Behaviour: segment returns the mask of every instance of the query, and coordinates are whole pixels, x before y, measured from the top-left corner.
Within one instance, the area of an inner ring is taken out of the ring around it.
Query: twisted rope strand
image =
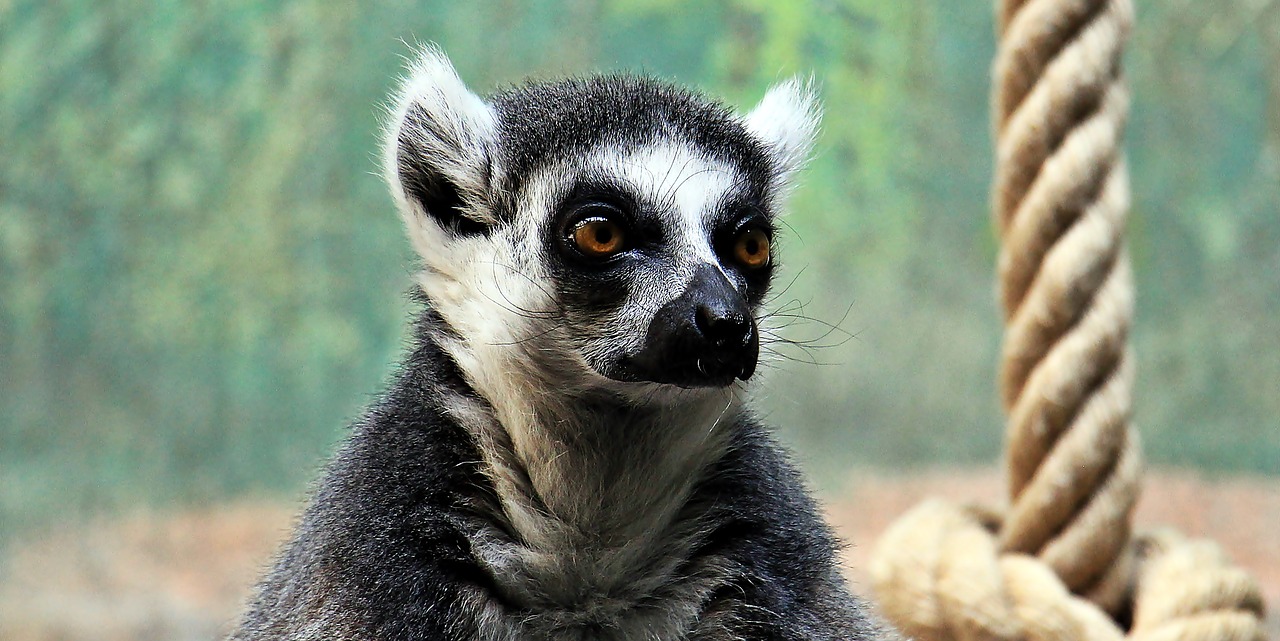
[[[1120,145],[1128,108],[1128,95],[1119,72],[1120,56],[1133,20],[1129,1],[1031,0],[1009,14],[996,64],[998,149],[994,202],[1002,245],[998,269],[1006,325],[1001,374],[1002,395],[1007,413],[1006,457],[1012,510],[1000,534],[1002,550],[1039,555],[1074,592],[1085,593],[1114,566],[1127,542],[1128,522],[1137,494],[1140,462],[1130,424],[1132,367],[1126,346],[1132,311],[1132,283],[1123,241],[1129,203],[1127,174]],[[1085,555],[1073,546],[1086,542],[1096,545]]]

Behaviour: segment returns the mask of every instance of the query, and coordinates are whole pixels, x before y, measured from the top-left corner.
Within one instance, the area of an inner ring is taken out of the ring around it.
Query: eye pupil
[[[739,234],[737,238],[734,249],[734,254],[738,263],[749,269],[759,269],[767,266],[770,262],[770,248],[768,235],[759,229],[749,229]]]
[[[569,239],[576,247],[579,252],[591,258],[603,259],[624,250],[625,236],[623,229],[615,222],[601,218],[594,218],[581,221],[571,228]]]

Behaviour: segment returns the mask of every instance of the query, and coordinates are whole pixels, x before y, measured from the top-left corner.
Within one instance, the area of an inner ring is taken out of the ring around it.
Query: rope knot
[[[1191,541],[1166,530],[1136,537],[1124,550],[1109,585],[1121,622],[1090,600],[1072,593],[1050,567],[1034,556],[1015,552],[1001,552],[997,537],[1003,519],[989,510],[932,499],[906,513],[883,534],[869,566],[881,611],[907,635],[923,641],[1167,641],[1265,641],[1262,598],[1258,586],[1244,571],[1232,566],[1219,547],[1210,541]],[[1125,618],[1132,618],[1131,626],[1122,625]]]

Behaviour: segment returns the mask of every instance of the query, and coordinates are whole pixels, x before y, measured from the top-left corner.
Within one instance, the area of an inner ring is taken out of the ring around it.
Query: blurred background
[[[319,1],[0,0],[0,639],[208,639],[225,631],[325,457],[380,386],[403,350],[412,257],[376,168],[380,109],[415,41],[439,43],[473,89],[482,93],[532,77],[627,69],[691,84],[746,110],[777,80],[796,74],[816,77],[827,110],[822,135],[787,219],[780,302],[842,329],[829,335],[822,322],[796,322],[787,335],[825,346],[776,364],[761,386],[761,407],[796,453],[859,554],[899,510],[930,491],[998,502],[1001,416],[994,384],[1000,335],[992,272],[996,245],[987,206],[992,154],[988,108],[994,20],[989,2],[843,0],[686,2],[623,0],[332,3]],[[1214,535],[1280,598],[1280,283],[1280,0],[1142,2],[1126,65],[1135,98],[1127,138],[1134,194],[1130,241],[1138,289],[1136,414],[1153,472],[1140,517],[1173,522],[1194,535]]]

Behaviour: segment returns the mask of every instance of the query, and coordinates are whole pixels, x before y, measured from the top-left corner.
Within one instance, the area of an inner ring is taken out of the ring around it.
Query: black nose
[[[729,307],[721,301],[699,304],[695,313],[696,327],[714,351],[732,352],[747,346],[753,332],[752,323],[747,315]]]
[[[714,377],[729,374],[746,380],[753,374],[758,356],[758,346],[756,341],[754,323],[744,305],[733,305],[721,298],[697,305],[694,322],[706,345],[696,358],[695,367],[701,374]]]
[[[747,300],[715,266],[707,264],[698,269],[682,294],[658,310],[650,324],[643,349],[629,359],[639,378],[689,387],[729,385],[736,377],[746,380],[754,373],[758,358],[759,343],[755,324]]]

